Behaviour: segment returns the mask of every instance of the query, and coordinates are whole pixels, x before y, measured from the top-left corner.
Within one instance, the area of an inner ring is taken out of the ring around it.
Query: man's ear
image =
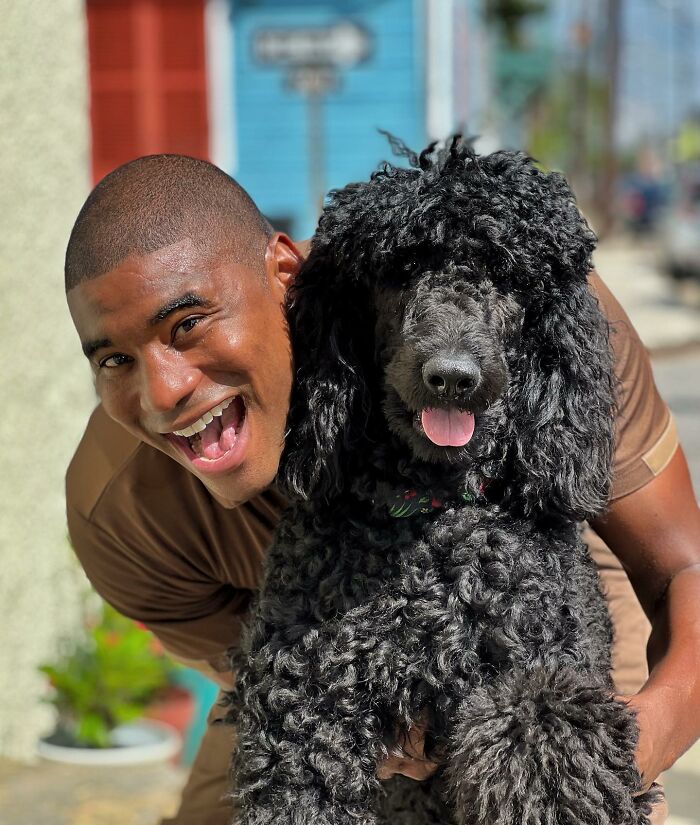
[[[310,252],[311,248],[312,238],[307,239],[295,242],[296,247],[305,259],[307,258]]]
[[[269,280],[271,284],[277,283],[285,292],[293,282],[302,264],[305,257],[296,245],[286,234],[278,232],[273,234],[268,242],[265,255],[266,268]]]

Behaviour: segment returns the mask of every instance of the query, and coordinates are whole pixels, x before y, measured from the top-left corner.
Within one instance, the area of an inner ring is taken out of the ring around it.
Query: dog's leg
[[[282,733],[269,731],[261,733],[256,751],[249,746],[240,758],[252,760],[248,765],[256,772],[257,784],[241,783],[242,792],[238,795],[239,825],[375,825],[376,819],[371,811],[376,787],[361,760],[348,758],[348,750],[351,746],[343,726],[326,721],[314,725],[314,730],[306,730],[302,718],[287,719],[290,730]]]
[[[536,669],[510,671],[497,680],[475,690],[462,707],[453,742],[453,750],[447,772],[449,791],[458,825],[645,825],[654,794],[633,795],[641,783],[633,755],[638,733],[632,712],[610,696],[608,685],[594,686],[589,675],[573,670]]]
[[[379,725],[370,709],[360,703],[364,693],[352,689],[356,678],[352,664],[331,662],[334,648],[320,638],[316,647],[311,641],[303,652],[293,649],[277,652],[266,670],[259,666],[254,674],[242,672],[239,687],[242,701],[235,722],[238,728],[238,745],[234,763],[238,825],[375,825],[374,808],[379,785],[376,775],[376,755],[381,745]],[[301,666],[304,678],[297,671]]]

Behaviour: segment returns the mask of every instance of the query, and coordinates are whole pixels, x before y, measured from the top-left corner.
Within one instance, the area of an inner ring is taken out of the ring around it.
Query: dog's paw
[[[458,822],[471,825],[542,825],[645,825],[647,796],[634,797],[641,780],[633,758],[638,733],[632,712],[611,696],[608,687],[591,685],[585,674],[570,670],[534,670],[510,672],[496,681],[475,691],[463,708],[447,773]]]

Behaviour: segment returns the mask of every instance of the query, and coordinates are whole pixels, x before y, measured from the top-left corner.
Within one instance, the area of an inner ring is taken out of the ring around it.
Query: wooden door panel
[[[93,179],[98,180],[116,166],[140,155],[164,152],[176,152],[207,158],[209,138],[204,20],[204,0],[87,0],[90,69]]]

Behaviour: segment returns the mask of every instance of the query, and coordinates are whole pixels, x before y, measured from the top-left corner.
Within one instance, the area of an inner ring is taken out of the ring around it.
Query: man
[[[94,374],[100,401],[67,475],[68,517],[73,545],[95,588],[120,611],[145,623],[174,655],[207,673],[224,687],[232,682],[225,655],[259,581],[262,560],[282,503],[273,483],[282,447],[293,368],[283,308],[284,295],[302,261],[302,252],[286,236],[272,231],[243,190],[219,170],[205,162],[174,156],[159,156],[137,160],[111,173],[91,194],[76,221],[66,254],[66,288],[70,310]],[[648,358],[623,311],[594,274],[590,281],[612,325],[612,341],[621,385],[613,499],[608,515],[593,526],[620,560],[621,566],[596,537],[594,544],[622,644],[616,650],[618,689],[627,694],[639,721],[638,764],[647,786],[700,736],[700,516],[670,415],[655,389]],[[230,806],[223,800],[232,733],[222,726],[209,727],[174,822],[181,825],[211,825],[228,822]],[[420,780],[435,768],[421,758],[420,730],[415,732],[410,749],[378,767],[380,779],[399,772]],[[642,639],[623,566],[653,627],[648,653],[653,672],[644,684]]]

